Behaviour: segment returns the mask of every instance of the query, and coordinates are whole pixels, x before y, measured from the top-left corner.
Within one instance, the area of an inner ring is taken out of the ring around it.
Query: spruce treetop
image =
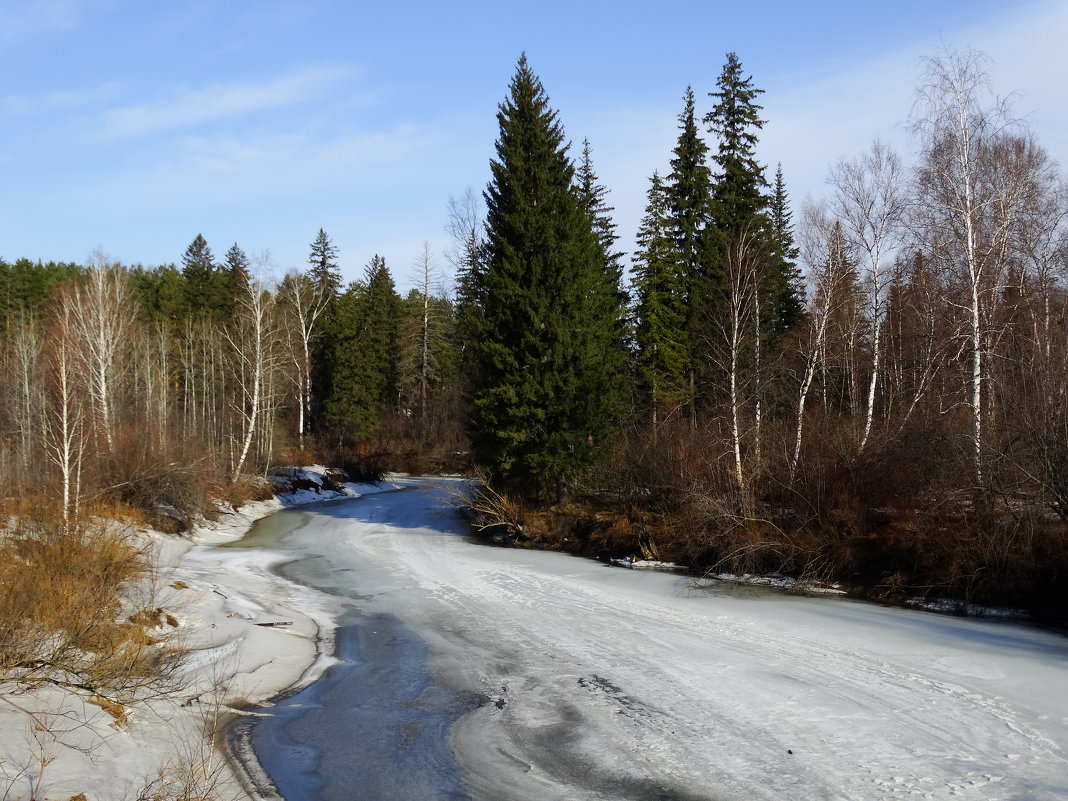
[[[249,258],[235,242],[225,255],[225,268],[231,278],[231,284],[234,286],[247,286],[250,278],[250,268],[251,264]]]
[[[182,257],[183,273],[210,273],[216,269],[215,257],[202,234],[198,233],[195,238],[187,248]]]
[[[317,289],[328,297],[334,297],[341,293],[342,282],[337,261],[338,248],[334,246],[325,230],[320,228],[317,237],[311,245],[311,249],[308,261],[311,266],[310,273]]]
[[[710,131],[719,137],[718,149],[713,159],[719,169],[713,194],[715,207],[713,212],[717,226],[724,230],[736,230],[764,208],[767,203],[763,191],[767,186],[763,168],[756,160],[755,151],[758,140],[757,132],[764,126],[764,120],[758,115],[762,108],[755,100],[764,91],[753,86],[752,76],[743,77],[742,66],[736,54],[731,51],[717,83],[718,90],[708,95],[716,100],[715,107],[703,118]]]

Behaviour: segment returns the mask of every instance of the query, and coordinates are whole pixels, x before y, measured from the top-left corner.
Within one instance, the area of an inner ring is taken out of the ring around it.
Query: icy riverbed
[[[431,483],[410,489],[279,513],[259,524],[253,537],[284,553],[284,574],[318,595],[342,626],[342,665],[329,672],[306,706],[282,703],[286,717],[267,739],[283,736],[284,748],[260,746],[265,768],[277,775],[288,799],[397,798],[387,776],[438,776],[405,791],[404,798],[542,799],[1064,799],[1068,793],[1068,639],[1019,624],[957,619],[832,599],[805,599],[746,589],[693,590],[683,576],[622,570],[559,554],[495,548],[472,543]],[[382,781],[361,781],[352,764],[356,753],[374,756]],[[314,722],[323,709],[333,713],[329,730]],[[371,714],[343,714],[346,704],[360,705]]]

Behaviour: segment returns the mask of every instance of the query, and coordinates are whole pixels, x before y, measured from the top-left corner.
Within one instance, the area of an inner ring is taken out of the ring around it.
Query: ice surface
[[[480,693],[486,702],[457,721],[448,734],[468,796],[478,799],[889,799],[893,798],[1054,799],[1068,798],[1068,641],[1058,635],[1018,624],[958,619],[833,599],[796,598],[752,588],[695,590],[685,577],[652,571],[628,571],[558,554],[483,547],[466,538],[461,525],[427,487],[345,503],[316,506],[281,546],[300,561],[288,566],[304,584],[350,602],[362,615],[393,615],[425,640],[429,673],[457,693]]]

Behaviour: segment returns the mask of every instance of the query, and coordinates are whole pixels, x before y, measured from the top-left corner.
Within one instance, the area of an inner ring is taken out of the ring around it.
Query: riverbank
[[[277,552],[220,547],[242,539],[258,520],[280,509],[337,498],[353,498],[394,488],[390,485],[323,484],[324,469],[310,468],[300,475],[304,488],[235,509],[222,509],[217,521],[205,521],[182,538],[146,529],[129,532],[157,566],[152,588],[162,613],[158,635],[186,653],[168,690],[122,711],[95,706],[85,694],[54,687],[20,695],[4,694],[0,706],[0,796],[7,801],[35,798],[39,801],[121,801],[191,797],[242,799],[251,797],[220,748],[218,738],[233,715],[314,681],[333,661],[333,611],[327,598],[273,574],[272,569],[282,557]]]

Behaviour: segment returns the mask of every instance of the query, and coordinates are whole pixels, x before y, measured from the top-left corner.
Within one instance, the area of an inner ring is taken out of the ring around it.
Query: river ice
[[[329,596],[339,618],[356,626],[361,661],[399,659],[376,669],[407,678],[386,683],[355,679],[343,704],[364,693],[361,704],[420,705],[430,695],[449,699],[444,718],[376,715],[387,731],[356,728],[315,745],[313,788],[289,792],[292,798],[394,798],[352,778],[330,790],[330,761],[350,758],[354,749],[373,754],[385,738],[401,749],[386,759],[391,769],[403,770],[405,752],[427,727],[436,732],[441,744],[418,746],[441,763],[442,782],[407,791],[404,798],[537,799],[776,799],[1065,799],[1068,790],[1068,639],[1020,624],[960,619],[840,600],[802,598],[745,589],[696,590],[678,575],[632,571],[558,554],[489,547],[471,542],[433,483],[413,482],[410,489],[280,513],[260,524],[274,528],[287,561],[285,574]],[[358,627],[392,620],[411,646],[390,652]],[[262,754],[266,768],[298,782],[281,752]],[[285,736],[300,733],[299,713]]]

